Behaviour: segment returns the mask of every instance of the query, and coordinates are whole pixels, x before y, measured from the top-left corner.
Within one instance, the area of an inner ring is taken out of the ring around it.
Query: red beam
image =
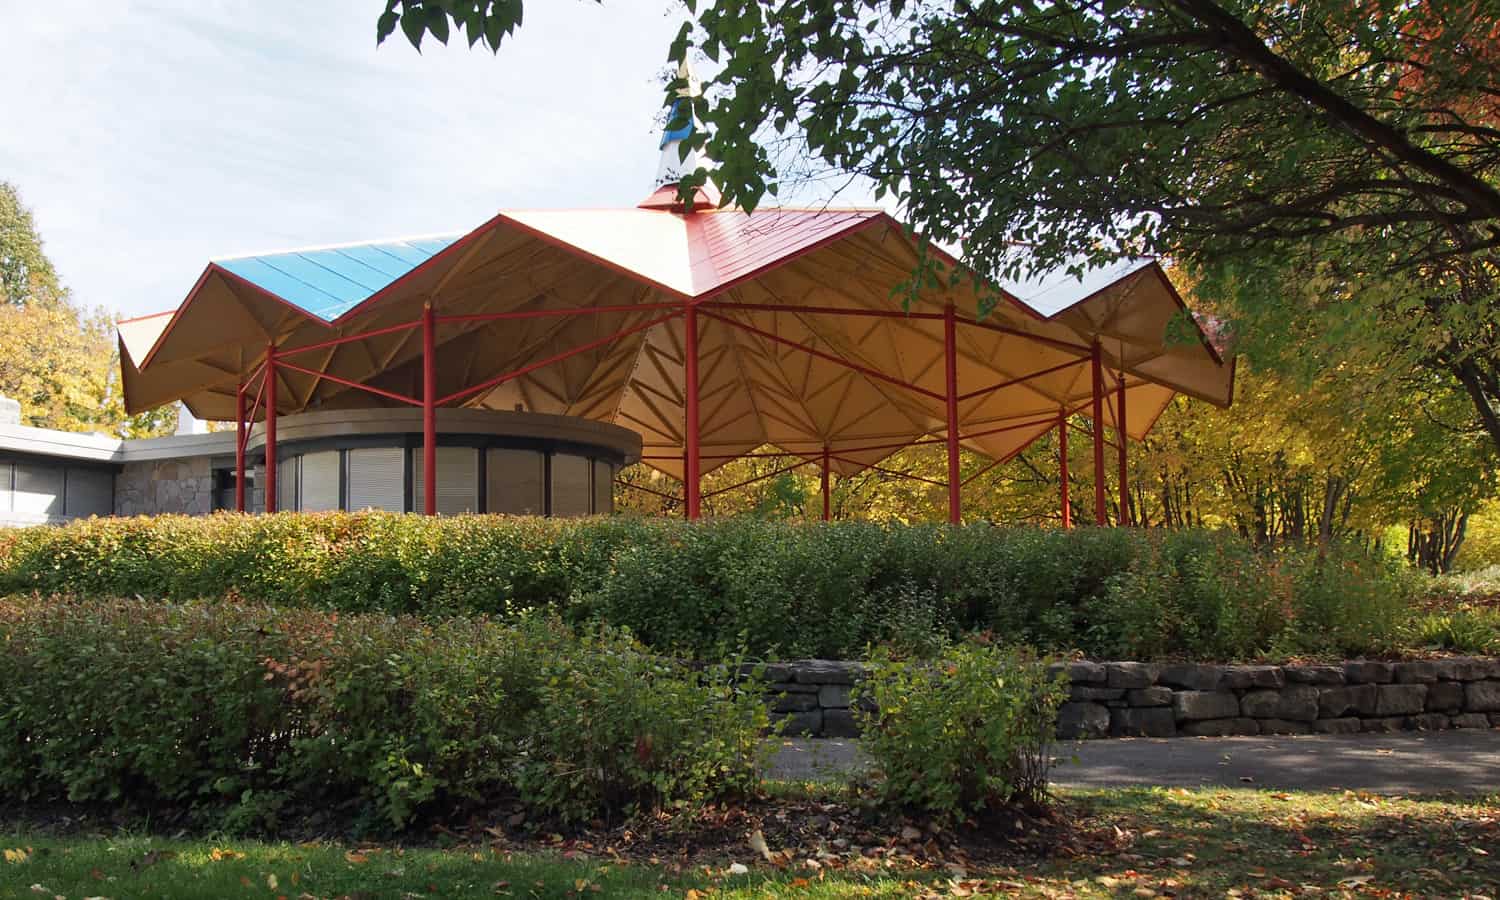
[[[701,465],[699,441],[699,393],[697,308],[690,303],[684,306],[684,379],[685,383],[684,424],[684,469],[686,517],[690,520],[697,520],[700,516]]]
[[[960,401],[966,400],[1039,377],[1054,373],[1083,364],[1087,360],[1079,359],[1070,361],[1022,376],[1009,379],[979,390],[969,392],[958,397]]]
[[[421,321],[415,321],[391,326],[371,331],[352,335],[348,335],[304,346],[281,350],[280,354],[283,358],[292,354],[303,353],[328,348],[383,335],[412,329],[421,325]]]
[[[257,391],[254,401],[246,418],[247,424],[241,443],[244,448],[248,448],[248,442],[250,438],[250,430],[248,426],[252,425],[259,410],[264,394],[267,381],[263,375],[265,367],[262,365],[259,370],[262,374],[260,382],[260,386]]]
[[[1015,328],[978,321],[973,319],[959,318],[958,321],[963,324],[999,333],[1031,340],[1046,345],[1087,356],[1091,351],[1089,346],[1032,334]]]
[[[956,332],[956,319],[954,306],[950,303],[944,309],[944,337],[947,469],[949,520],[950,524],[959,524],[961,520],[961,489],[959,459],[959,437]]]
[[[1094,437],[1093,446],[1095,511],[1096,525],[1103,526],[1107,524],[1104,451],[1103,432],[1103,397],[1104,391],[1101,347],[1096,340],[1092,348],[1091,356],[1092,378],[1092,413]]]
[[[943,314],[933,313],[911,313],[893,310],[875,310],[859,308],[797,305],[791,304],[739,303],[718,301],[706,301],[700,304],[700,308],[799,313],[825,315],[842,315],[860,317],[896,318],[920,320],[938,320],[943,318]]]
[[[242,514],[245,510],[245,447],[248,428],[245,419],[246,408],[245,393],[245,385],[242,381],[237,387],[236,396],[236,455],[235,470],[236,474],[235,495],[235,509]]]
[[[869,377],[939,400],[945,399],[944,395],[901,380],[870,368],[750,325],[716,313],[704,310],[703,315],[723,322],[731,326],[807,353],[813,356],[847,368]]]
[[[632,483],[624,480],[616,479],[614,484],[628,488],[644,492],[658,497],[676,502],[681,500],[681,498],[665,492]]]
[[[1057,421],[1059,452],[1061,522],[1064,529],[1072,529],[1070,498],[1070,483],[1068,449],[1067,414],[1060,410]]]
[[[1126,387],[1122,371],[1117,391],[1117,425],[1118,455],[1118,473],[1120,504],[1118,523],[1123,526],[1131,525],[1129,507],[1128,472],[1128,436],[1125,429],[1126,415]]]
[[[421,322],[423,343],[423,398],[422,403],[423,429],[423,440],[424,514],[430,516],[436,515],[436,430],[435,426],[436,396],[435,327],[431,303],[427,301],[424,305]]]
[[[708,498],[754,484],[803,467],[816,461],[809,459],[805,459],[801,462],[750,478],[737,483],[702,494],[702,498]]]
[[[451,315],[437,317],[436,321],[440,324],[560,317],[607,313],[629,312],[668,309],[676,310],[683,308],[681,303],[664,302],[660,303],[609,305],[590,307],[515,311],[495,313]]]
[[[278,366],[309,375],[316,379],[327,380],[340,385],[360,390],[411,405],[420,406],[423,401],[403,395],[322,372],[279,361]]]
[[[497,386],[541,368],[591,350],[640,331],[667,321],[681,314],[680,307],[676,311],[630,327],[513,371],[489,379],[479,384],[438,399],[437,405],[442,406]]]
[[[837,461],[848,462],[877,472],[920,482],[944,488],[947,484],[945,481],[941,481],[882,467],[877,465],[868,464],[833,453],[830,458]]]
[[[823,448],[820,475],[822,502],[822,520],[826,522],[831,520],[830,468],[830,450],[826,443]]]
[[[264,510],[268,513],[277,512],[277,488],[276,429],[277,409],[276,352],[274,343],[268,345],[266,361],[264,365],[266,402],[265,449],[266,482],[264,489]]]

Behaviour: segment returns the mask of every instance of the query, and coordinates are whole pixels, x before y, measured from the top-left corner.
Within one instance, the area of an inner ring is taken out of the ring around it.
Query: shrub
[[[273,608],[249,603],[186,604],[109,601],[26,600],[0,602],[0,794],[27,800],[62,799],[186,813],[235,826],[275,826],[278,811],[289,807],[334,810],[353,821],[393,828],[515,800],[546,818],[575,820],[706,799],[753,787],[763,762],[760,738],[768,717],[756,683],[735,684],[724,666],[705,675],[659,662],[619,632],[577,635],[560,623],[529,617],[513,625],[460,617],[435,620]]]
[[[540,609],[576,627],[606,624],[625,628],[662,654],[711,659],[742,650],[760,657],[856,657],[872,645],[893,644],[908,653],[930,654],[969,633],[989,631],[1019,643],[1060,651],[1078,649],[1093,655],[1249,658],[1279,647],[1303,653],[1307,637],[1354,649],[1391,644],[1409,592],[1389,564],[1337,546],[1308,553],[1259,551],[1229,532],[1014,528],[883,525],[853,522],[809,525],[742,519],[702,522],[622,518],[555,520],[490,516],[432,518],[377,513],[172,517],[81,521],[58,528],[0,532],[0,591],[185,600],[233,598],[285,606],[398,615],[485,615],[511,621]]]
[[[1500,654],[1500,610],[1465,606],[1446,611],[1433,612],[1417,617],[1410,626],[1410,641],[1416,645],[1461,653]]]
[[[1041,803],[1047,788],[1047,749],[1055,732],[1056,709],[1068,693],[1060,675],[1055,681],[1038,661],[1026,654],[970,640],[947,649],[932,662],[900,661],[878,652],[863,680],[854,690],[856,713],[864,730],[859,742],[874,763],[876,793],[883,804],[951,819],[969,819],[1000,811],[1016,802]],[[863,701],[869,701],[880,711],[869,712]]]

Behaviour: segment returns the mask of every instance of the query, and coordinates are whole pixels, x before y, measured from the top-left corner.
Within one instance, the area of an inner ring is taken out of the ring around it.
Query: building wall
[[[166,460],[125,463],[115,480],[115,514],[123,516],[169,514],[205,515],[213,510],[213,480],[208,456],[177,460]]]
[[[109,467],[84,463],[71,463],[40,458],[0,454],[0,526],[23,526],[61,523],[75,518],[110,515],[112,511],[112,473]]]

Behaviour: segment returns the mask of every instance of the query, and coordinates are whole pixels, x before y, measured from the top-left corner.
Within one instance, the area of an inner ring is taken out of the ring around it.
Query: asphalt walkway
[[[1150,786],[1191,787],[1210,785],[1298,790],[1357,790],[1383,794],[1456,792],[1463,794],[1500,793],[1500,729],[1340,736],[1283,736],[1155,739],[1134,738],[1108,739],[1056,745],[1053,782],[1065,786],[1094,787]],[[854,741],[827,739],[784,739],[773,762],[773,777],[790,780],[833,780],[865,763]]]

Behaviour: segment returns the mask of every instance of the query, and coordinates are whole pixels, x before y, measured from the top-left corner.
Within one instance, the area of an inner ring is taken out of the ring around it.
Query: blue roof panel
[[[217,260],[217,265],[271,293],[309,314],[330,321],[352,309],[449,246],[457,239],[458,235],[411,240],[374,242],[341,247],[303,250]]]

